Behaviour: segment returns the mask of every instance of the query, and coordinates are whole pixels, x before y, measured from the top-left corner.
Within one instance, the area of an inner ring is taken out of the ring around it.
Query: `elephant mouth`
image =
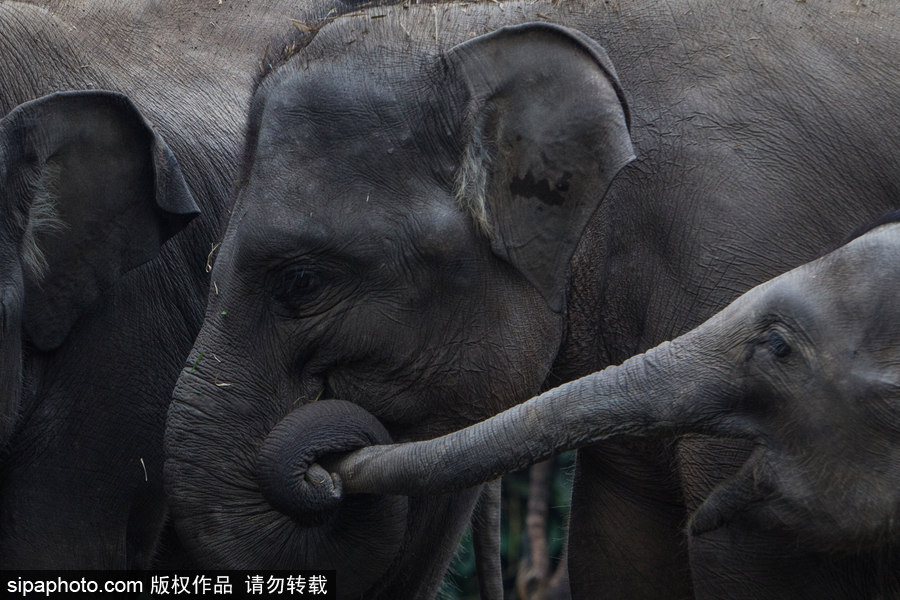
[[[271,377],[240,380],[218,377],[219,370],[235,364],[233,356],[203,363],[196,352],[177,382],[169,412],[166,436],[166,489],[180,538],[199,563],[211,568],[334,569],[354,576],[343,576],[346,597],[358,597],[382,579],[397,557],[409,530],[407,497],[342,493],[340,481],[319,465],[323,457],[374,444],[389,443],[391,439],[382,423],[357,405],[334,399],[336,386],[325,376],[307,377],[291,390],[281,390]]]
[[[299,395],[295,400],[293,404],[293,408],[306,404],[320,401],[331,400],[339,400],[340,398],[333,388],[330,378],[327,374],[323,374],[313,377],[315,384],[309,392]]]

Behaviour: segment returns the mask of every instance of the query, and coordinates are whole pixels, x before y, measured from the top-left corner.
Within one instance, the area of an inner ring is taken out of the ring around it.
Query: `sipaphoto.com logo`
[[[337,596],[336,572],[332,570],[271,571],[267,570],[240,571],[190,571],[0,571],[0,597],[39,598],[100,598],[104,600],[188,599],[209,598],[213,599],[248,598],[263,600],[317,598],[332,598]]]
[[[101,593],[137,595],[143,593],[143,582],[138,579],[131,579],[116,577],[94,579],[83,576],[50,576],[46,573],[25,574],[6,579],[6,592],[23,597],[34,596],[57,597],[61,598],[82,594],[97,594]]]

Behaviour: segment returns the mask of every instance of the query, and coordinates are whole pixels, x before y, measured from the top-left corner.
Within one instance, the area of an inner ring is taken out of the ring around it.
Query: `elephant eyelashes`
[[[766,345],[771,354],[778,358],[783,358],[787,356],[791,353],[791,347],[780,333],[773,331],[767,335]]]
[[[772,357],[778,359],[784,359],[792,353],[792,348],[783,335],[773,329],[763,334],[752,343],[751,357]]]
[[[297,305],[315,298],[322,289],[323,279],[318,273],[306,267],[293,267],[285,270],[277,277],[273,290],[273,298],[278,302],[287,306]]]

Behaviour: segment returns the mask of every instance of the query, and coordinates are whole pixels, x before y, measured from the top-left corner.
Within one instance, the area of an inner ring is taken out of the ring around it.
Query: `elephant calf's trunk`
[[[613,367],[561,386],[466,429],[429,441],[368,447],[322,464],[341,478],[344,493],[404,494],[409,495],[443,493],[473,486],[545,459],[556,453],[587,445],[613,435],[645,432],[651,424],[661,420],[647,413],[648,402],[635,402],[629,393],[637,388],[626,381],[635,378],[635,366],[629,362],[619,367]],[[651,352],[665,352],[664,346]]]
[[[471,427],[430,441],[369,447],[322,463],[325,467],[340,477],[345,494],[360,493],[416,495],[442,493],[474,486],[543,460],[557,453],[582,447],[619,435],[653,435],[668,431],[703,431],[713,422],[720,428],[719,410],[695,403],[698,398],[718,396],[707,388],[719,390],[721,377],[707,355],[700,357],[694,349],[705,347],[696,339],[703,334],[696,330],[673,342],[667,342],[625,363],[565,384]]]

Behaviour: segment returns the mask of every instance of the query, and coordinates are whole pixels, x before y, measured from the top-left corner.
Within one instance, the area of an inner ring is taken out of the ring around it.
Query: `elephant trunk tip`
[[[391,439],[386,429],[376,418],[357,405],[339,400],[326,400],[303,405],[290,413],[274,427],[264,441],[257,456],[257,481],[265,498],[274,508],[306,525],[323,524],[331,519],[343,501],[344,493],[340,476],[325,469],[319,462],[327,457],[374,445],[390,443]]]
[[[340,477],[327,471],[316,463],[309,464],[304,459],[286,460],[282,454],[274,454],[269,447],[264,446],[258,457],[257,481],[264,498],[276,510],[308,526],[316,526],[326,524],[334,517],[343,497],[343,492]]]

